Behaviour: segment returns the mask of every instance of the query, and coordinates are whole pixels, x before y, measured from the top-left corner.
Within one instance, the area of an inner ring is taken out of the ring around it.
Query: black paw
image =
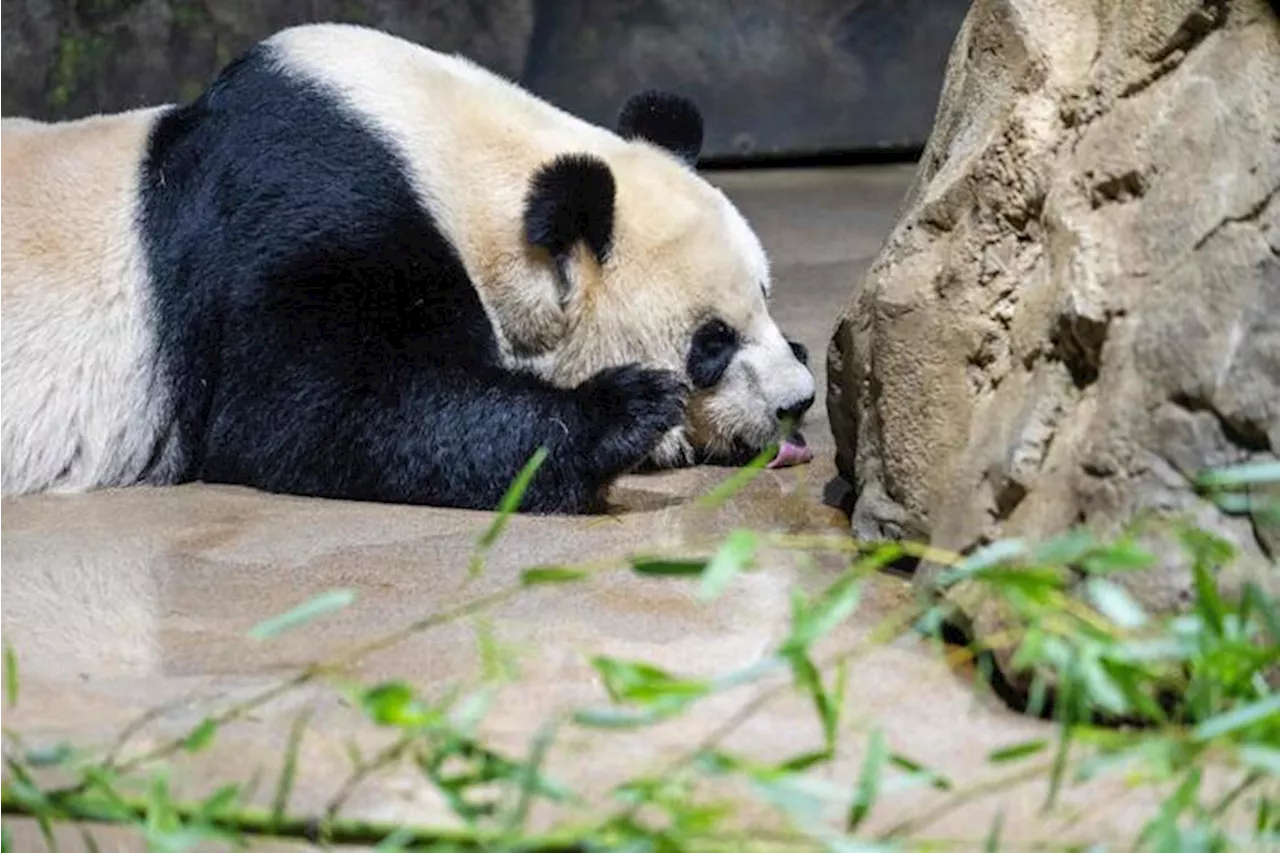
[[[635,364],[602,370],[580,385],[576,391],[587,415],[589,440],[594,444],[587,449],[597,475],[609,477],[634,468],[645,459],[664,435],[684,422],[687,387],[678,375],[670,371],[646,369]]]

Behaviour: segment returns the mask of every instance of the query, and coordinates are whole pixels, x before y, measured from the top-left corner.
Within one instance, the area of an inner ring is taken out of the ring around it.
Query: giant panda
[[[2,270],[3,492],[7,495],[200,480],[305,496],[492,509],[539,446],[548,453],[525,493],[522,508],[532,513],[591,513],[607,507],[608,487],[626,471],[704,462],[735,464],[777,443],[804,457],[783,426],[797,423],[813,402],[815,385],[803,347],[786,339],[769,313],[770,269],[760,242],[739,211],[695,170],[704,128],[697,107],[677,94],[643,91],[622,104],[614,132],[578,119],[475,64],[358,25],[316,24],[282,30],[231,62],[194,102],[59,123],[6,118],[3,127]]]

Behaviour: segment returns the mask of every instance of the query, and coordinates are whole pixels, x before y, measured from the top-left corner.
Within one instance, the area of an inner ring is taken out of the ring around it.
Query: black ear
[[[611,170],[603,160],[587,154],[564,154],[535,171],[526,197],[523,221],[526,238],[533,244],[545,248],[559,261],[580,241],[585,242],[599,262],[603,262],[609,252],[613,230],[615,183]]]
[[[653,90],[648,90],[631,96],[621,109],[618,120],[618,134],[626,139],[640,138],[671,151],[690,165],[695,165],[703,144],[703,119],[697,107],[692,101],[677,94]]]

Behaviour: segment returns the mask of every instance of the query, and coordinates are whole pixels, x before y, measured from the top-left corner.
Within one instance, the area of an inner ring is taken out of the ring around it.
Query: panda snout
[[[776,416],[779,421],[789,421],[794,424],[799,422],[802,418],[813,405],[815,401],[815,395],[811,393],[807,397],[785,406],[779,407],[776,412]]]

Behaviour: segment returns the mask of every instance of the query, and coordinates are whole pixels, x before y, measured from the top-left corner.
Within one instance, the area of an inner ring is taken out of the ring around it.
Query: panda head
[[[698,109],[682,96],[646,91],[629,99],[620,112],[616,131],[586,153],[561,153],[541,163],[529,178],[524,198],[523,231],[533,262],[554,285],[557,316],[551,326],[561,330],[542,346],[529,347],[527,363],[561,384],[575,384],[603,367],[632,362],[678,371],[690,388],[687,423],[664,438],[649,460],[660,468],[695,461],[742,463],[771,444],[799,434],[791,432],[814,400],[815,385],[804,347],[787,339],[769,314],[770,268],[764,249],[748,223],[726,196],[696,173],[695,164],[702,145],[703,125]],[[540,337],[531,322],[529,341]]]

